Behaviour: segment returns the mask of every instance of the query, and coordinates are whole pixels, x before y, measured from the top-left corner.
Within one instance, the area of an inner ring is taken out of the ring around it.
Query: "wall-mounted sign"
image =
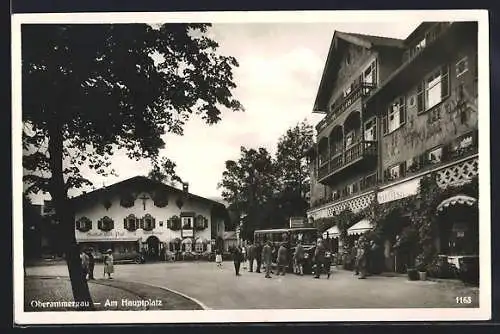
[[[182,232],[182,237],[193,237],[193,230],[191,229],[183,229]]]
[[[397,200],[418,194],[419,187],[420,181],[420,177],[412,180],[392,186],[388,187],[388,188],[381,191],[377,194],[377,199],[380,204],[389,202]]]
[[[160,235],[164,233],[161,231],[143,231],[143,234],[146,235]]]
[[[290,217],[290,221],[289,224],[290,228],[300,228],[305,226],[305,219],[302,217]]]
[[[81,233],[79,234],[83,237],[80,239],[110,239],[110,240],[123,238],[128,237],[135,237],[137,233],[135,232],[137,231],[132,232],[126,231],[100,231],[96,232],[94,231],[90,231],[86,233]]]

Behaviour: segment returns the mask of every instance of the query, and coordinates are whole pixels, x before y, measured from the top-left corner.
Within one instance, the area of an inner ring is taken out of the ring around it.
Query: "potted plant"
[[[410,281],[414,281],[419,280],[419,273],[417,269],[413,267],[408,267],[407,271],[408,277],[408,278]]]
[[[415,268],[417,270],[418,274],[420,280],[426,280],[427,278],[427,266],[425,263],[424,258],[422,255],[418,255],[415,262],[416,265]]]

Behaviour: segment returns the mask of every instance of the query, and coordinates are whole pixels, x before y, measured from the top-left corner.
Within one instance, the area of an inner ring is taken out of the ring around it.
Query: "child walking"
[[[222,254],[220,250],[216,250],[216,259],[215,257],[216,263],[218,268],[222,268]]]

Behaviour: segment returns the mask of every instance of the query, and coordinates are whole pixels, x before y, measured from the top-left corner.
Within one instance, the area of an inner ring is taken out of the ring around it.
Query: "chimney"
[[[189,183],[185,182],[181,183],[183,184],[183,192],[187,194],[188,192]]]

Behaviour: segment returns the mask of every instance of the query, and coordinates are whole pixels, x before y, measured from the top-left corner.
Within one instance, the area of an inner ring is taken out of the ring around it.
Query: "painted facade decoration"
[[[165,251],[193,251],[198,253],[211,252],[211,245],[217,236],[223,237],[225,208],[223,204],[188,193],[183,191],[151,180],[144,177],[136,177],[110,186],[72,199],[75,204],[75,236],[78,243],[85,247],[91,247],[100,252],[110,248],[115,252],[118,257],[133,253],[144,252],[148,257],[159,258]],[[100,204],[104,198],[112,204],[107,209]],[[179,206],[177,202],[183,202]]]

